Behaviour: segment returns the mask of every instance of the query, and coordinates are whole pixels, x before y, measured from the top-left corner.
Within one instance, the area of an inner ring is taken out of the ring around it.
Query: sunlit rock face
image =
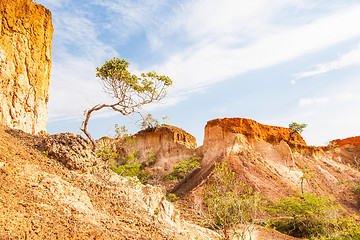
[[[170,173],[177,161],[186,160],[197,156],[197,147],[196,138],[182,129],[168,125],[162,125],[164,126],[150,130],[143,130],[134,135],[134,142],[131,144],[123,144],[121,140],[117,142],[117,151],[120,153],[125,151],[125,155],[135,149],[139,150],[140,155],[139,158],[139,162],[144,162],[152,153],[157,159],[156,163],[153,165],[152,172],[160,176],[164,176]]]
[[[215,166],[219,163],[226,161],[229,167],[236,175],[237,180],[243,182],[264,196],[269,200],[275,202],[280,198],[288,197],[301,192],[318,194],[320,196],[327,196],[342,204],[346,211],[350,214],[358,213],[357,199],[352,190],[344,185],[338,183],[342,181],[355,182],[359,177],[358,169],[350,166],[358,166],[358,159],[360,159],[360,138],[356,137],[340,140],[334,140],[326,147],[320,147],[308,146],[299,134],[293,134],[290,140],[291,129],[281,127],[265,125],[250,119],[238,118],[223,118],[209,121],[205,128],[204,144],[200,148],[201,168],[170,191],[178,196],[185,197],[201,210],[200,204],[207,181],[213,177]]]
[[[20,129],[33,134],[46,129],[47,115],[47,104],[49,97],[49,85],[51,66],[51,51],[53,31],[51,12],[40,4],[33,3],[29,0],[1,0],[0,3],[0,122],[5,124],[10,127]]]

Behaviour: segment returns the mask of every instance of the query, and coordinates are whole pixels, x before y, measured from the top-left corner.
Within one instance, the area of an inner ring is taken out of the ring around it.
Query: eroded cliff
[[[164,176],[173,170],[173,167],[177,161],[189,159],[196,156],[196,152],[197,146],[195,137],[180,128],[168,125],[163,125],[163,126],[150,130],[143,130],[134,135],[134,141],[130,144],[125,144],[120,140],[116,141],[117,152],[122,153],[126,155],[134,149],[138,150],[140,154],[139,158],[139,162],[144,162],[150,155],[154,155],[156,158],[156,162],[150,170],[153,173],[160,176]]]
[[[205,129],[204,145],[201,147],[203,156],[201,161],[202,167],[200,171],[175,188],[172,192],[179,196],[187,195],[191,199],[199,199],[203,190],[203,186],[211,176],[216,162],[228,161],[233,171],[237,174],[237,178],[253,188],[272,201],[276,201],[279,198],[286,197],[302,191],[315,193],[321,195],[331,196],[344,206],[349,212],[359,214],[356,197],[348,185],[338,183],[347,182],[356,182],[360,175],[357,169],[352,167],[357,163],[353,160],[359,159],[360,154],[355,149],[357,139],[349,139],[345,141],[347,147],[334,147],[330,149],[307,146],[301,136],[297,134],[296,139],[288,140],[291,130],[286,128],[264,125],[250,119],[233,118],[235,119],[218,119],[209,121]],[[303,177],[310,172],[312,177]],[[342,141],[336,140],[339,145]]]
[[[35,133],[46,129],[47,115],[47,104],[49,97],[48,93],[51,67],[51,50],[53,30],[51,15],[50,11],[41,5],[33,3],[29,0],[1,0],[0,5],[0,109],[0,121],[10,127],[24,130],[29,133]]]
[[[214,141],[211,139],[215,138],[217,142],[221,137],[226,135],[226,133],[231,133],[244,135],[247,139],[252,140],[262,140],[271,143],[279,143],[283,140],[288,140],[293,143],[296,143],[306,145],[306,144],[301,135],[297,134],[292,135],[291,139],[289,139],[290,133],[294,131],[288,128],[267,125],[261,124],[255,121],[250,119],[240,118],[226,118],[222,119],[217,119],[209,121],[206,126],[205,131],[204,146],[209,141]]]

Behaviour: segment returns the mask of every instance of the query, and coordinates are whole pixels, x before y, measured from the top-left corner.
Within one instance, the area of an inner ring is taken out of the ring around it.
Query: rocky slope
[[[149,185],[140,185],[137,180],[120,177],[114,173],[102,162],[95,157],[88,142],[81,137],[69,133],[53,135],[31,135],[18,130],[12,130],[0,125],[0,239],[218,239],[218,234],[182,220],[178,212],[165,198],[160,189]]]
[[[219,239],[219,235],[215,232],[184,220],[177,209],[167,201],[159,188],[148,185],[142,185],[135,179],[121,177],[110,171],[106,164],[95,157],[88,142],[81,137],[68,133],[52,135],[32,135],[0,125],[0,239],[137,239],[150,239],[183,240],[201,239],[206,240]],[[297,239],[256,225],[250,239],[257,240],[295,240]]]
[[[348,186],[339,184],[339,181],[353,181],[359,179],[359,172],[347,163],[360,151],[354,148],[350,151],[345,145],[328,149],[316,148],[274,138],[280,134],[275,129],[283,130],[285,138],[290,130],[276,127],[264,126],[252,120],[240,119],[223,119],[210,121],[206,128],[205,144],[195,151],[194,138],[177,128],[169,127],[152,131],[143,131],[138,134],[138,147],[151,147],[159,153],[175,158],[177,153],[176,149],[191,149],[191,153],[202,157],[202,168],[183,181],[174,191],[178,196],[183,196],[183,200],[176,203],[181,211],[165,200],[165,196],[159,188],[148,185],[141,185],[136,179],[120,177],[111,171],[104,162],[96,158],[89,143],[81,137],[68,133],[52,135],[32,135],[0,125],[0,239],[26,238],[31,239],[174,239],[218,239],[217,233],[184,220],[181,215],[186,207],[192,208],[184,217],[191,219],[201,207],[201,193],[207,180],[211,177],[215,162],[227,160],[240,179],[271,200],[291,195],[300,190],[300,181],[304,167],[316,173],[316,177],[304,181],[305,192],[313,192],[333,197],[347,209],[348,213],[359,214],[356,197]],[[256,226],[251,239],[296,239],[271,230]],[[176,133],[182,133],[184,137],[178,138]],[[108,138],[109,143],[115,141]],[[271,139],[269,144],[265,139]]]
[[[1,0],[0,3],[0,122],[14,128],[21,129],[29,133],[35,133],[46,129],[48,93],[51,67],[51,49],[53,30],[51,15],[50,11],[41,5],[33,3],[29,0]]]

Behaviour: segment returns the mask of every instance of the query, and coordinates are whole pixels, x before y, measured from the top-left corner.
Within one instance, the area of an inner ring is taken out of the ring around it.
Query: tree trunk
[[[289,140],[288,141],[290,142],[293,134],[297,133],[297,131],[295,129],[294,131],[290,133]]]
[[[88,123],[88,122],[93,111],[96,111],[101,109],[107,105],[96,105],[88,111],[86,113],[86,117],[82,125],[82,128],[80,128],[88,138],[90,141],[92,145],[94,152],[96,149],[97,144],[90,134],[87,129]]]

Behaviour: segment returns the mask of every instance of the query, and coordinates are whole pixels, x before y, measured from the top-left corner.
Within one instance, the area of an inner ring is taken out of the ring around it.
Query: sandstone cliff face
[[[355,152],[356,150],[359,151],[360,149],[360,136],[355,136],[357,137],[352,137],[344,139],[337,139],[330,142],[330,146],[331,144],[335,147],[336,146],[340,147],[344,147],[349,148],[350,151],[354,150]]]
[[[0,5],[0,122],[1,122],[13,128],[21,129],[29,133],[35,133],[46,129],[48,93],[51,67],[51,49],[53,29],[50,11],[41,5],[30,2],[30,0],[1,0]]]
[[[213,141],[213,138],[217,141],[228,133],[240,134],[244,136],[250,140],[262,140],[271,143],[280,143],[281,140],[289,140],[290,133],[294,131],[290,129],[282,127],[272,126],[261,124],[255,121],[250,119],[240,118],[226,118],[222,119],[216,119],[208,122],[205,128],[205,132],[204,145],[209,142]],[[306,144],[302,137],[298,134],[294,134],[291,139],[290,142],[306,145]]]
[[[118,141],[117,148],[117,152],[124,152],[128,153],[131,149],[138,149],[140,153],[139,163],[145,161],[149,154],[153,154],[158,160],[152,168],[152,172],[160,176],[164,176],[173,170],[173,167],[176,163],[176,161],[188,159],[196,156],[196,150],[197,146],[195,137],[183,130],[173,126],[166,125],[150,130],[143,130],[134,135],[134,143],[126,146],[124,150],[124,144]]]

